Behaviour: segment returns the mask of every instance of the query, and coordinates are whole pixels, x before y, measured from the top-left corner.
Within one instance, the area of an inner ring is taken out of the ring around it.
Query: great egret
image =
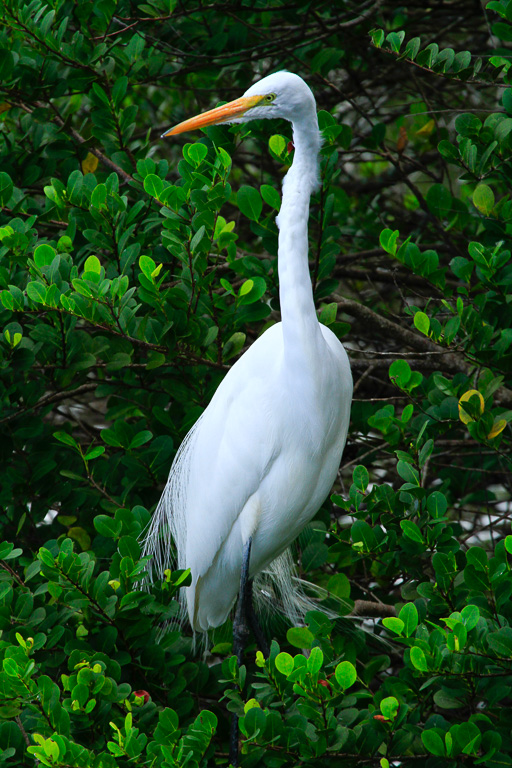
[[[346,351],[332,331],[318,322],[308,267],[308,223],[310,195],[319,185],[319,153],[321,142],[314,96],[304,81],[295,74],[279,71],[252,85],[241,98],[181,123],[163,135],[167,136],[219,123],[237,123],[263,118],[285,118],[293,124],[294,162],[284,180],[281,210],[276,220],[279,228],[278,272],[282,321],[265,331],[228,372],[202,416],[187,435],[171,467],[169,479],[146,536],[143,555],[151,555],[148,580],[162,579],[164,570],[171,565],[171,536],[177,551],[177,568],[191,568],[192,582],[181,595],[193,631],[205,631],[224,623],[237,597],[242,570],[251,579],[265,568],[278,580],[287,612],[293,616],[296,598],[291,558],[282,554],[316,512],[331,489],[336,476],[347,434],[352,393],[352,379]],[[252,594],[243,592],[237,613],[242,620]],[[241,660],[240,637],[237,652]]]

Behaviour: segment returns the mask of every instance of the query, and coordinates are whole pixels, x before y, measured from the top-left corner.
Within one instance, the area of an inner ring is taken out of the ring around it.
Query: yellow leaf
[[[94,155],[92,153],[88,153],[84,160],[82,162],[82,171],[84,175],[89,173],[93,173],[96,169],[98,165],[98,158]]]
[[[431,119],[420,129],[416,132],[416,135],[423,136],[428,136],[431,134],[435,127],[435,120]]]
[[[249,700],[248,700],[244,706],[244,713],[247,713],[250,709],[255,708],[261,708],[260,704],[256,701],[257,700],[253,698]]]
[[[478,390],[473,389],[466,392],[460,397],[459,402],[459,418],[465,425],[475,420],[465,411],[461,405],[461,403],[469,401],[472,396],[477,395],[480,401],[480,414],[483,414],[485,406],[484,399],[482,395]]]
[[[0,114],[4,112],[9,110],[11,107],[11,105],[9,103],[5,102],[1,103],[0,104]]]
[[[79,527],[70,527],[67,532],[67,536],[72,539],[76,540],[84,551],[90,549],[91,544],[91,540],[89,534],[83,528]]]
[[[488,439],[492,439],[498,435],[503,431],[507,424],[506,420],[501,419],[495,421],[491,430],[487,436]]]

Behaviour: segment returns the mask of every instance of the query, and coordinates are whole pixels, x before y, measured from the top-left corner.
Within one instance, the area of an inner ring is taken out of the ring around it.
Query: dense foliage
[[[230,710],[241,714],[242,766],[512,766],[512,480],[512,199],[512,0],[395,5],[391,2],[198,2],[105,0],[2,0],[0,31],[0,503],[0,762],[8,766],[227,766]],[[202,656],[186,628],[161,635],[160,628],[177,614],[176,592],[188,575],[175,571],[148,593],[135,589],[142,570],[139,539],[160,494],[177,447],[238,355],[279,316],[276,212],[280,207],[279,178],[293,157],[288,124],[266,121],[160,142],[159,135],[173,123],[243,92],[258,77],[286,67],[307,78],[321,108],[323,189],[313,201],[310,231],[311,272],[321,320],[342,337],[351,357],[355,390],[349,439],[334,494],[299,539],[296,554],[301,574],[340,598],[340,611],[374,617],[335,620],[313,610],[302,628],[271,618],[272,652],[266,660],[253,644],[240,671],[232,655],[229,625],[214,633],[211,656]]]

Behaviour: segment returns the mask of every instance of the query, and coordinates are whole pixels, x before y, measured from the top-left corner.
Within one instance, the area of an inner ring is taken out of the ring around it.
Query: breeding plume
[[[181,595],[193,630],[204,631],[224,623],[237,597],[243,567],[250,580],[265,569],[276,579],[288,615],[297,617],[297,603],[291,559],[285,552],[330,492],[338,470],[348,428],[353,381],[346,352],[337,337],[317,320],[308,265],[308,223],[310,196],[319,185],[319,152],[321,141],[314,96],[304,81],[295,74],[279,71],[252,85],[241,98],[184,122],[167,132],[166,136],[215,124],[241,122],[264,118],[286,118],[293,126],[294,161],[284,180],[281,209],[276,220],[279,228],[278,266],[281,321],[264,332],[228,372],[202,416],[188,434],[177,455],[145,541],[144,555],[152,555],[149,579],[163,578],[163,571],[171,565],[172,538],[177,554],[173,567],[191,568],[192,584]]]

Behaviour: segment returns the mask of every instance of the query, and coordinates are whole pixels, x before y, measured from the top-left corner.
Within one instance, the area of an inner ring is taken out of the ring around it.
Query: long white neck
[[[313,107],[301,121],[293,122],[294,161],[283,183],[282,205],[276,221],[279,228],[278,266],[280,299],[285,355],[294,357],[312,354],[318,346],[318,338],[321,334],[315,308],[308,262],[308,224],[310,196],[319,184],[318,156],[321,142],[316,113]]]

